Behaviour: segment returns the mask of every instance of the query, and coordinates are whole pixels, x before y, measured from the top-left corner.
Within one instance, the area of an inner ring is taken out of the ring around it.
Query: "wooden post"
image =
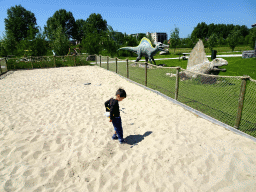
[[[147,61],[145,64],[145,86],[147,86]]]
[[[117,56],[116,58],[116,74],[117,72]]]
[[[0,69],[1,73],[0,74],[2,74],[1,61],[3,60],[0,60]]]
[[[240,124],[241,120],[243,106],[245,94],[246,88],[246,84],[247,80],[251,77],[247,76],[244,76],[240,79],[242,80],[240,92],[239,101],[238,107],[237,116],[235,124],[234,128],[235,127],[237,129],[239,129]]]
[[[175,93],[175,100],[178,100],[178,96],[179,86],[179,73],[180,67],[177,67],[176,70],[176,80]]]
[[[129,78],[129,74],[128,65],[128,58],[127,60],[127,78]]]
[[[32,68],[33,69],[32,57],[30,55],[30,60]]]
[[[76,66],[76,55],[74,55],[74,66]]]
[[[56,68],[55,58],[55,54],[53,57],[54,57],[54,67]]]
[[[107,70],[109,70],[109,57],[107,55]]]
[[[100,68],[101,66],[101,55],[99,55],[100,59]]]
[[[97,66],[97,55],[95,53],[95,60]]]

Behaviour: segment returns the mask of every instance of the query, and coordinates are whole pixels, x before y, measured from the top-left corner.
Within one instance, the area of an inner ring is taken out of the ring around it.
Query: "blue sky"
[[[56,10],[63,9],[72,12],[75,19],[82,19],[86,20],[91,13],[98,13],[102,15],[103,19],[117,31],[129,34],[137,33],[156,32],[166,32],[169,38],[172,30],[176,27],[178,27],[180,32],[179,35],[182,38],[186,37],[191,33],[198,23],[204,22],[208,25],[212,23],[217,24],[224,24],[245,25],[250,29],[252,24],[256,23],[256,0],[183,0],[179,1],[163,0],[151,1],[153,0],[129,0],[125,1],[119,0],[114,0],[110,1],[106,0],[91,0],[89,1],[83,0],[8,0],[2,1],[0,0],[0,34],[2,37],[2,33],[5,29],[4,18],[7,18],[7,9],[11,7],[19,4],[28,10],[34,13],[37,20],[37,25],[43,28],[46,23],[47,19],[53,15]]]

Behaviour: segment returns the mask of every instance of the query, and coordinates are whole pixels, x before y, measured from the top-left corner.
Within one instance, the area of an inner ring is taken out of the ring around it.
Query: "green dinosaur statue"
[[[126,50],[130,51],[135,52],[138,56],[135,62],[137,62],[142,58],[140,57],[144,56],[147,63],[149,59],[150,63],[152,63],[151,59],[152,61],[153,59],[154,64],[156,64],[154,59],[153,56],[159,51],[163,51],[165,47],[169,47],[170,46],[161,43],[157,43],[154,49],[149,39],[144,37],[143,39],[142,37],[140,44],[136,47],[123,47],[117,50]]]

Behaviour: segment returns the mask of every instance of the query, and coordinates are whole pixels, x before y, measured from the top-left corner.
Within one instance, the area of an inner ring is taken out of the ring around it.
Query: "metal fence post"
[[[109,70],[109,57],[107,55],[107,70]]]
[[[242,81],[241,86],[239,100],[237,115],[235,125],[234,127],[237,129],[239,129],[240,124],[241,120],[243,106],[245,95],[246,88],[246,84],[247,80],[251,77],[247,76],[245,76],[241,78]]]
[[[147,86],[147,65],[148,65],[146,61],[145,66],[145,86]]]
[[[180,67],[177,67],[176,70],[176,80],[175,93],[175,100],[178,100],[178,96],[179,86],[179,73]]]
[[[99,55],[100,59],[100,68],[101,66],[101,55]]]
[[[117,72],[117,56],[116,58],[116,74]]]
[[[127,62],[127,78],[129,78],[129,74],[128,65],[128,59],[126,60]]]

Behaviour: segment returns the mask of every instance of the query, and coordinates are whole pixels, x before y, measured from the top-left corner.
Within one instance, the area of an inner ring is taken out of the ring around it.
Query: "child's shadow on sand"
[[[127,144],[131,145],[135,145],[142,141],[145,137],[150,135],[152,132],[153,131],[148,131],[146,132],[142,135],[130,135],[125,138]]]

